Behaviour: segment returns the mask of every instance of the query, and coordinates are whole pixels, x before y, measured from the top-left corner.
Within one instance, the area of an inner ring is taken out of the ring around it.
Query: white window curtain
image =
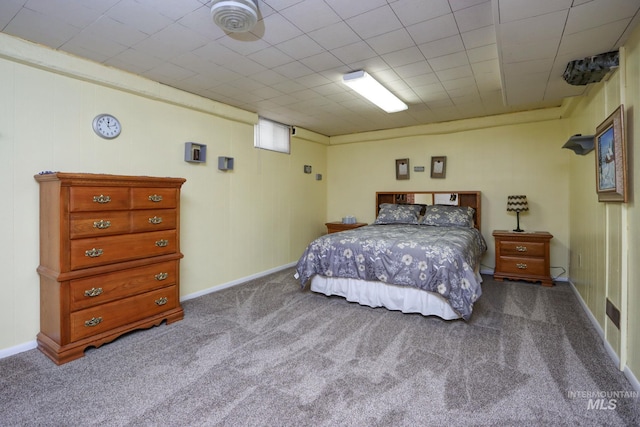
[[[290,126],[286,125],[260,117],[259,118],[259,122],[255,126],[254,131],[254,147],[269,150],[290,154]]]

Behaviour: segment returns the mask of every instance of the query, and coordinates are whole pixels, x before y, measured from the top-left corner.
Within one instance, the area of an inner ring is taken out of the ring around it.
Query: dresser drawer
[[[69,212],[88,211],[96,211],[119,210],[128,209],[130,204],[130,194],[128,188],[118,187],[71,187],[70,190]]]
[[[130,215],[128,211],[108,211],[106,212],[78,212],[70,214],[70,238],[74,239],[86,237],[93,237],[127,233],[130,229]]]
[[[74,312],[70,314],[70,332],[71,340],[75,341],[117,328],[174,308],[178,306],[176,286],[171,286],[142,294]]]
[[[530,275],[541,276],[545,276],[549,274],[545,269],[545,260],[542,258],[526,258],[502,256],[500,258],[500,269],[502,273],[507,274]]]
[[[71,240],[70,245],[70,269],[74,270],[125,261],[173,253],[177,252],[176,229],[144,233],[136,233],[124,235],[81,239]]]
[[[177,280],[177,261],[170,261],[137,268],[129,269],[70,281],[70,311],[75,311],[130,296],[143,293],[151,290],[175,284]]]
[[[131,228],[133,232],[151,231],[158,230],[173,229],[177,228],[176,219],[177,217],[175,209],[162,209],[160,210],[150,210],[132,211],[131,216]]]
[[[155,209],[174,208],[177,206],[178,194],[177,190],[173,188],[131,188],[131,207],[134,209]]]
[[[545,257],[545,242],[524,242],[504,241],[500,241],[500,252],[502,255],[532,257]]]

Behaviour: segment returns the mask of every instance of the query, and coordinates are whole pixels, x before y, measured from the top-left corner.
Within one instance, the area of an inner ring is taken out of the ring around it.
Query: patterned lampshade
[[[528,211],[529,209],[526,195],[509,195],[507,203],[507,212],[517,212]]]

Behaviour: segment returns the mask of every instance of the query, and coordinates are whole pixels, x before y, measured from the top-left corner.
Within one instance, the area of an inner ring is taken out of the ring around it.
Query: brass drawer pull
[[[110,196],[107,196],[102,195],[98,196],[94,196],[93,198],[93,202],[95,202],[103,204],[109,203],[111,200]]]
[[[98,229],[106,229],[110,227],[111,226],[111,222],[108,220],[100,220],[98,221],[94,221],[93,226]]]
[[[102,322],[102,317],[93,317],[92,319],[85,321],[85,327],[91,327],[96,326]]]
[[[168,245],[169,241],[165,239],[163,239],[156,241],[155,244],[158,247],[166,247]]]
[[[163,297],[156,300],[155,301],[156,305],[160,306],[164,305],[168,302],[168,298],[167,297]]]
[[[103,289],[101,288],[91,288],[93,289],[85,290],[84,295],[87,297],[95,297],[100,295],[103,293]]]
[[[165,272],[160,272],[162,273],[159,273],[154,276],[156,280],[161,281],[165,280],[168,278],[169,274]]]
[[[103,249],[99,249],[93,248],[91,250],[87,250],[85,251],[85,255],[92,258],[101,256],[103,253]]]
[[[517,263],[516,265],[518,269],[525,269],[527,268],[527,264],[523,263]]]
[[[527,247],[525,246],[517,246],[515,247],[516,251],[521,252],[525,252],[527,251]]]
[[[162,223],[162,217],[159,217],[155,216],[151,218],[149,218],[149,223],[152,224],[158,224]]]
[[[159,202],[163,200],[163,198],[161,195],[157,195],[156,194],[152,195],[149,195],[147,199],[153,202]]]

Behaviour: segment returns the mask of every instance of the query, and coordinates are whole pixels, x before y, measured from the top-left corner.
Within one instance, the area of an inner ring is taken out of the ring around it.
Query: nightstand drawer
[[[545,243],[541,242],[530,242],[500,241],[500,252],[502,255],[513,256],[538,257],[545,257]]]
[[[493,234],[495,241],[495,259],[494,280],[501,281],[505,279],[516,280],[539,281],[545,286],[553,286],[553,280],[550,274],[550,242],[553,237],[549,232],[513,232],[501,230],[495,230]]]
[[[545,271],[545,260],[542,258],[523,258],[503,256],[500,257],[501,271],[505,274],[532,275],[541,276],[549,274]]]

